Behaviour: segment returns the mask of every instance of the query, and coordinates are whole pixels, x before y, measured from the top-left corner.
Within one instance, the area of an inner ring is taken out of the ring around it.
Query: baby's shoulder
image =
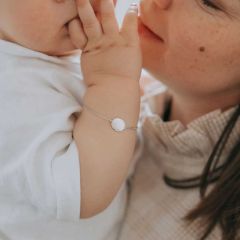
[[[80,65],[76,66],[70,64],[68,65],[61,61],[57,62],[57,57],[55,62],[47,60],[35,58],[18,56],[12,57],[6,56],[6,59],[1,63],[0,70],[0,91],[6,91],[8,88],[9,91],[28,92],[31,90],[35,92],[39,92],[44,91],[46,92],[53,91],[67,95],[71,96],[74,95],[78,98],[84,94],[85,88],[82,77],[80,73],[81,72],[74,68],[77,67],[80,69]],[[78,89],[78,92],[75,90]]]
[[[8,85],[12,85],[14,83],[20,83],[32,81],[36,84],[39,83],[43,83],[46,78],[47,75],[45,73],[51,69],[46,63],[41,63],[41,61],[36,61],[38,60],[24,57],[12,57],[6,56],[3,58],[1,58],[2,62],[0,68],[0,84]],[[38,80],[42,80],[43,81],[38,81]]]

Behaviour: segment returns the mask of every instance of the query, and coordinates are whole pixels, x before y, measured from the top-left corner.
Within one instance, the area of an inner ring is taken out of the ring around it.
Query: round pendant
[[[112,120],[111,123],[112,129],[118,132],[120,132],[124,130],[125,130],[126,125],[124,120],[120,118],[116,118]]]

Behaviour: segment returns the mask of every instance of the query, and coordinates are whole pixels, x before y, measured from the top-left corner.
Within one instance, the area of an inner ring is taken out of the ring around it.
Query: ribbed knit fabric
[[[163,122],[159,115],[161,111],[148,117],[144,122],[143,133],[145,140],[145,151],[138,164],[134,175],[131,181],[131,188],[128,208],[122,231],[119,240],[198,240],[204,228],[199,220],[189,224],[182,218],[200,201],[199,193],[199,189],[181,190],[175,189],[167,186],[163,180],[163,172],[175,179],[179,179],[191,177],[201,174],[204,166],[210,154],[224,127],[236,108],[236,106],[224,112],[217,110],[212,112],[195,120],[185,127],[178,121],[167,122]],[[222,159],[225,158],[240,135],[240,120],[238,120],[225,151]],[[211,240],[221,240],[221,232],[220,228],[216,228],[208,239]],[[157,98],[159,103],[163,105],[166,96],[163,95]]]

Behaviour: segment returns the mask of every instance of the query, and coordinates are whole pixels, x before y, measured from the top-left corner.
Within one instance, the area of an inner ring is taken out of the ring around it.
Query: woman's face
[[[219,94],[228,91],[236,91],[239,95],[240,89],[240,0],[142,0],[140,6],[139,29],[143,53],[144,67],[157,78],[163,80],[173,91],[184,94],[191,94],[202,96],[210,94]]]

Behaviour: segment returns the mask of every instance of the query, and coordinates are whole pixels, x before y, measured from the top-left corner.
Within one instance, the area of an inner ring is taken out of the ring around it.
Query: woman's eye
[[[212,8],[216,10],[221,10],[219,7],[210,0],[202,0],[203,4],[207,6],[208,7]]]

